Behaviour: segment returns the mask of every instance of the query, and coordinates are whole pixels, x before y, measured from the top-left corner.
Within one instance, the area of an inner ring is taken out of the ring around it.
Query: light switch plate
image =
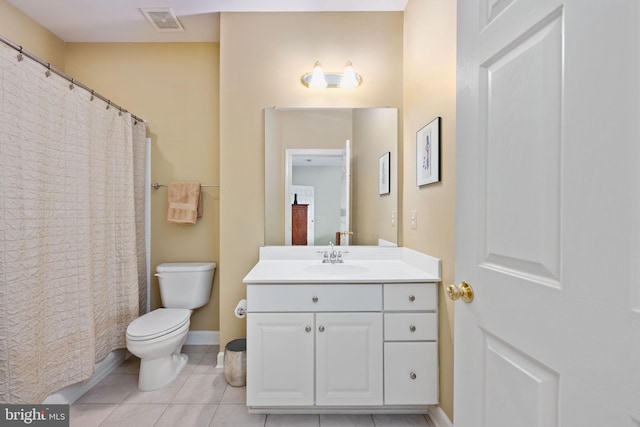
[[[411,229],[417,229],[417,212],[414,210],[412,210],[411,213]]]
[[[391,212],[391,226],[394,227],[395,227],[396,223],[396,212],[397,211],[393,210]]]

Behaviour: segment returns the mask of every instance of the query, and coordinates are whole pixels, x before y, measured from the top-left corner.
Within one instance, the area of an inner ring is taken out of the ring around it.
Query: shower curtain
[[[144,309],[146,297],[146,271],[144,233],[144,213],[145,123],[132,123],[131,115],[112,108],[86,91],[52,73],[48,78],[42,65],[27,59],[18,62],[15,50],[2,45],[0,49],[0,403],[41,403],[50,393],[91,377],[95,363],[115,349],[125,347],[126,326]]]

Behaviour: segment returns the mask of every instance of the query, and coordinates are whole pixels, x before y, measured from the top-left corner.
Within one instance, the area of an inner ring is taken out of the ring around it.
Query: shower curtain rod
[[[23,47],[16,44],[0,35],[0,41],[12,48],[18,51],[18,61],[22,61],[22,55],[26,56],[36,62],[45,67],[49,71],[63,78],[68,81],[73,85],[81,88],[90,93],[92,97],[96,97],[107,103],[107,108],[112,107],[119,110],[122,113],[128,113],[127,110],[108,99],[61,71],[51,66],[51,64],[44,61],[35,55],[23,49]],[[145,120],[133,114],[130,115],[135,119],[134,125],[140,122],[146,123]]]

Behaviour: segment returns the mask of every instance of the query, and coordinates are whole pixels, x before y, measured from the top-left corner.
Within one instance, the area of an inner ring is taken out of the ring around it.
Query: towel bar
[[[165,184],[161,184],[156,182],[150,185],[151,187],[157,190],[158,189],[161,187],[167,187],[167,185]],[[218,185],[209,185],[201,184],[201,187],[221,187]]]

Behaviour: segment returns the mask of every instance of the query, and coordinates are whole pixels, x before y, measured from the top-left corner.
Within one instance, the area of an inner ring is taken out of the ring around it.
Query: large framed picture
[[[439,168],[440,160],[440,124],[441,118],[437,117],[418,131],[416,137],[416,185],[420,186],[437,182],[440,180],[440,172]]]
[[[386,153],[379,157],[378,178],[379,180],[378,185],[378,189],[379,195],[390,194],[390,152],[386,152]]]

